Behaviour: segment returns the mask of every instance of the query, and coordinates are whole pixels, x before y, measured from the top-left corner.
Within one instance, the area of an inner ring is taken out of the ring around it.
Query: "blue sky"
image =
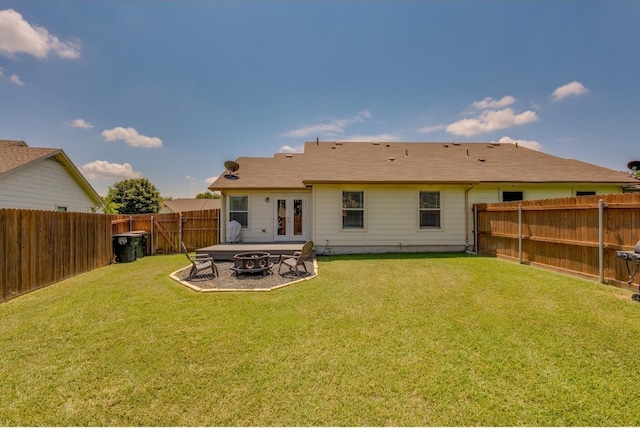
[[[190,197],[206,190],[211,179],[224,172],[223,162],[242,156],[271,156],[278,151],[301,151],[304,141],[423,141],[518,142],[553,155],[576,159],[623,171],[630,160],[640,160],[640,1],[404,1],[400,0],[250,1],[0,1],[0,139],[25,140],[31,147],[61,147],[101,194],[120,179],[143,176],[156,185],[163,196]]]

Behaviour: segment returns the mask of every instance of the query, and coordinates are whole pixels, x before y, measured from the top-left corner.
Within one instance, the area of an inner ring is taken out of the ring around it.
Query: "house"
[[[237,220],[242,225],[241,238],[243,242],[295,242],[314,240],[317,253],[329,254],[373,252],[460,251],[474,246],[472,204],[530,199],[541,199],[622,192],[623,186],[636,185],[638,181],[627,174],[575,160],[560,158],[512,144],[480,143],[417,143],[323,142],[305,142],[304,153],[277,153],[271,158],[240,157],[236,161],[238,169],[221,175],[209,188],[221,192],[221,224],[223,228],[231,220]]]
[[[85,212],[95,212],[102,206],[101,198],[64,152],[60,149],[52,148],[39,148],[29,147],[24,141],[0,140],[0,208],[9,208]]]
[[[172,200],[167,200],[163,201],[159,213],[179,213],[189,211],[211,210],[216,209],[220,209],[220,199],[209,199],[205,198],[201,199],[189,198],[179,198]]]

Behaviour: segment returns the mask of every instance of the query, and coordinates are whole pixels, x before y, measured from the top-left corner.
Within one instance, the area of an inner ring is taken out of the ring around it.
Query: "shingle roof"
[[[637,184],[638,180],[631,178],[628,174],[575,160],[561,158],[512,144],[472,143],[382,143],[348,142],[340,143],[312,142],[305,143],[304,154],[277,154],[272,158],[237,158],[240,167],[237,180],[227,180],[222,175],[212,184],[211,189],[278,188],[303,188],[306,184],[323,183],[497,183],[505,182],[528,183],[598,183]]]
[[[23,141],[0,140],[0,175],[28,164],[39,159],[46,158],[53,156],[60,152],[60,149],[48,148],[36,148],[28,147]]]
[[[71,176],[75,179],[88,195],[92,199],[100,206],[102,201],[99,195],[66,155],[62,149],[29,147],[24,141],[4,140],[0,140],[0,177],[5,174],[13,173],[20,169],[40,160],[53,158],[65,167]],[[44,187],[48,183],[43,183]]]
[[[165,206],[171,210],[176,213],[188,211],[196,211],[203,210],[220,209],[220,199],[199,199],[179,198],[177,199],[164,201],[162,205]]]

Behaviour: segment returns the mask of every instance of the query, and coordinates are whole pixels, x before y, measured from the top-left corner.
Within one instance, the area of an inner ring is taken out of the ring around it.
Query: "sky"
[[[223,162],[241,157],[270,157],[279,152],[301,152],[305,141],[444,142],[513,142],[556,156],[578,160],[625,172],[627,163],[640,158],[640,2],[627,0],[589,1],[390,0],[244,1],[171,0],[13,1],[0,1],[0,139],[24,140],[31,147],[61,148],[102,196],[112,184],[127,178],[147,177],[165,197],[194,197],[225,171]]]

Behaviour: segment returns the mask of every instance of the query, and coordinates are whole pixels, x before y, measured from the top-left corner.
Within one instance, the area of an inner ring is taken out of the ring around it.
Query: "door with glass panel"
[[[302,197],[275,197],[275,210],[274,217],[275,221],[274,228],[274,240],[279,241],[302,241],[306,240],[305,233],[306,198]]]

